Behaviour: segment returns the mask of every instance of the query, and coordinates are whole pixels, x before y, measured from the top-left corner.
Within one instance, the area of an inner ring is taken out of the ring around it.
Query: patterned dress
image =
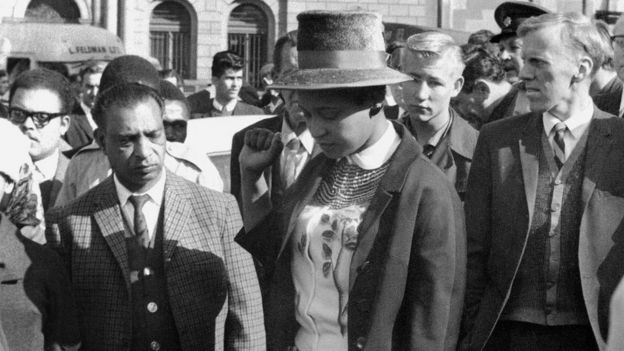
[[[293,256],[292,261],[292,275],[296,292],[295,307],[297,320],[301,326],[294,342],[299,350],[305,351],[348,350],[347,323],[348,319],[347,310],[348,303],[349,271],[351,260],[358,243],[358,227],[383,176],[390,163],[386,162],[380,167],[368,170],[363,169],[343,158],[334,167],[323,180],[310,202],[305,205],[295,224],[292,243]]]

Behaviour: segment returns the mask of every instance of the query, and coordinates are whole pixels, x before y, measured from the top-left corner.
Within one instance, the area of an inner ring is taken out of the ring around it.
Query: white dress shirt
[[[591,121],[594,110],[593,105],[589,104],[587,109],[580,111],[563,121],[568,128],[564,134],[565,154],[566,159],[569,157],[579,140],[587,129]],[[557,123],[562,122],[549,112],[543,112],[543,125],[544,131],[548,137],[549,142],[554,151],[554,133],[553,129]]]
[[[58,165],[60,155],[59,154],[59,149],[57,148],[52,154],[45,158],[34,162],[36,170],[35,175],[36,180],[40,183],[51,179],[55,176]]]
[[[387,125],[384,133],[379,140],[362,151],[346,156],[347,160],[352,164],[354,164],[365,170],[371,170],[381,167],[394,153],[400,143],[401,139],[392,125],[391,121],[386,121]]]
[[[232,112],[234,109],[238,100],[236,99],[232,100],[229,102],[224,106],[217,101],[216,99],[217,98],[213,99],[213,107],[217,110],[223,112],[224,110],[230,112]]]
[[[142,211],[146,221],[150,240],[151,240],[157,228],[159,214],[164,194],[166,174],[164,167],[160,177],[160,178],[154,186],[144,193],[133,193],[120,183],[116,175],[114,175],[114,182],[119,202],[126,220],[132,230],[134,230],[134,206],[129,200],[130,196],[135,195],[148,195],[149,197],[148,201],[143,205]]]
[[[280,174],[282,179],[286,179],[285,173],[286,173],[288,154],[289,150],[286,146],[292,139],[298,138],[303,149],[298,155],[295,168],[295,179],[297,178],[308,161],[311,157],[314,148],[315,142],[308,129],[307,129],[298,136],[295,133],[286,122],[283,121],[281,131],[281,140],[284,146],[280,155]]]

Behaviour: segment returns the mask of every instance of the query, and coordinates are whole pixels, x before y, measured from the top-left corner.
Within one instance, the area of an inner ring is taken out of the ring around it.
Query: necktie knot
[[[301,146],[301,141],[299,140],[300,139],[296,137],[287,142],[286,147],[289,150],[293,152],[297,152],[300,150]]]
[[[142,209],[145,204],[149,199],[149,195],[145,194],[143,195],[133,195],[129,197],[129,201],[131,202],[135,209],[135,211],[142,211]]]
[[[555,132],[558,133],[564,133],[567,128],[566,124],[563,122],[558,122],[554,127]]]

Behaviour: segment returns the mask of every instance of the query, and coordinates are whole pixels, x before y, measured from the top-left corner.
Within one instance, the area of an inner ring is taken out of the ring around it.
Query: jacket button
[[[149,302],[147,306],[147,310],[151,313],[155,313],[158,309],[158,307],[156,303],[154,302]]]
[[[154,341],[150,342],[150,349],[154,351],[159,351],[161,347],[159,343],[157,341]]]
[[[359,350],[363,350],[365,346],[367,340],[366,337],[358,337],[356,341],[356,348]]]

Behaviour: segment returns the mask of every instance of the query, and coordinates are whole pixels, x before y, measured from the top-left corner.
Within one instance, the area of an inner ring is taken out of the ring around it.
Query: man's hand
[[[246,132],[244,140],[244,145],[239,156],[240,167],[242,172],[249,172],[259,174],[272,164],[279,156],[283,147],[281,139],[280,133],[274,133],[269,130],[260,128],[255,128]]]

